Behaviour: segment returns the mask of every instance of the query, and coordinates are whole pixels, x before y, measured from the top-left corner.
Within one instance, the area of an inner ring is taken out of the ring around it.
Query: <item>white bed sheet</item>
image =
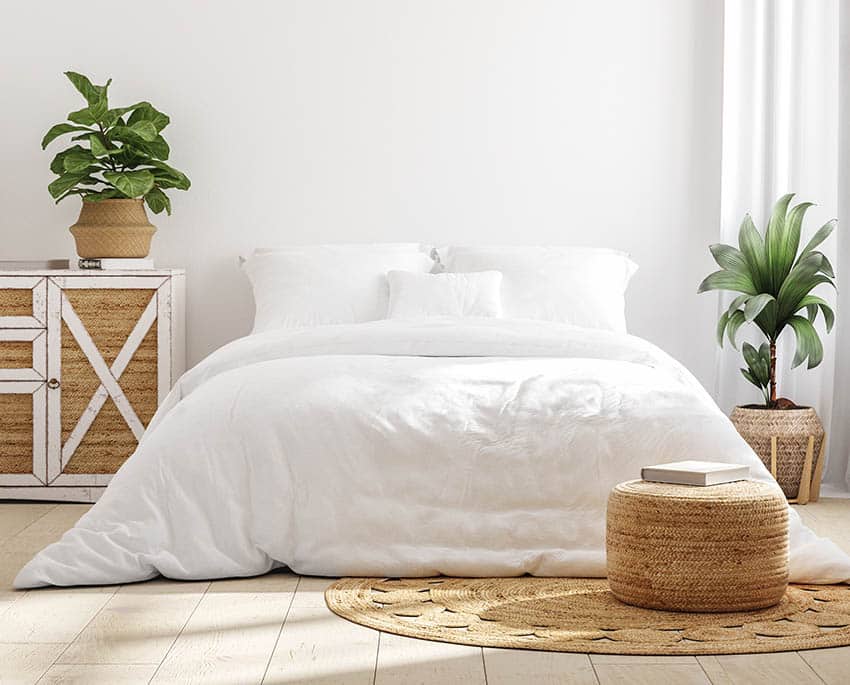
[[[257,575],[284,565],[301,574],[373,576],[490,575],[605,576],[605,505],[612,485],[638,476],[642,465],[685,459],[732,461],[749,464],[754,478],[771,482],[769,473],[692,375],[657,347],[633,336],[537,321],[495,319],[386,321],[270,332],[241,339],[220,349],[178,381],[135,451],[98,502],[61,540],[40,552],[16,577],[16,587],[122,583],[162,576],[185,579]],[[813,535],[791,511],[791,574],[796,582],[838,582],[850,579],[850,558],[831,542]]]

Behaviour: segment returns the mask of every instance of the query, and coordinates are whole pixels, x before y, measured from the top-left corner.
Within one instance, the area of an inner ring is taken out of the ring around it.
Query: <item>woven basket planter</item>
[[[774,484],[754,481],[743,481],[707,487],[664,484],[645,481],[629,481],[616,486],[608,497],[606,539],[608,583],[614,596],[622,602],[649,609],[698,612],[746,611],[773,606],[781,600],[787,587],[789,575],[788,507],[782,494]]]
[[[790,501],[800,504],[818,500],[824,459],[825,435],[823,426],[814,408],[804,408],[779,410],[745,407],[738,406],[732,411],[731,420],[737,430],[768,468]]]
[[[78,256],[82,258],[144,258],[149,254],[151,240],[157,228],[149,223],[142,199],[111,199],[98,202],[89,202],[83,201],[79,219],[70,229],[75,239]]]

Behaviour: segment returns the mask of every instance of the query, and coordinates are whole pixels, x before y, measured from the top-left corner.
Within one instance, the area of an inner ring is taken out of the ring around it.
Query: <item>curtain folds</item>
[[[735,244],[741,220],[748,211],[763,231],[773,202],[787,192],[797,193],[794,203],[806,200],[818,203],[806,215],[803,243],[825,222],[839,215],[839,0],[726,0],[724,12],[723,84],[720,242]],[[836,382],[836,369],[842,370],[848,362],[837,357],[842,348],[850,347],[850,322],[844,326],[843,318],[850,316],[850,307],[839,302],[836,311],[838,325],[828,337],[819,323],[825,350],[824,362],[814,370],[790,369],[794,339],[791,329],[784,332],[778,348],[779,394],[800,403],[816,407],[828,432],[828,457],[825,481],[845,487],[850,446],[850,422],[847,383]],[[734,405],[759,401],[759,392],[741,377],[742,355],[727,344],[718,352],[715,396],[722,409],[729,412]],[[844,242],[834,236],[850,229],[850,222],[845,222],[821,248],[834,263],[840,284],[850,282],[850,259],[840,259]],[[817,292],[835,304],[836,294],[823,285]],[[732,298],[724,294],[719,306],[725,310]]]

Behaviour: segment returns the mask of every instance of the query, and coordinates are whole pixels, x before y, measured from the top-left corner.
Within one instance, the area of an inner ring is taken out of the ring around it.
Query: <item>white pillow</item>
[[[629,281],[638,267],[625,253],[611,249],[575,247],[521,247],[517,246],[477,247],[451,246],[439,252],[447,272],[472,272],[495,269],[502,273],[502,304],[504,316],[556,321],[585,327],[626,332],[624,295]]]
[[[488,271],[469,273],[449,273],[427,274],[405,271],[390,271],[387,275],[390,293],[387,319],[404,319],[433,316],[474,317],[500,317],[502,312],[500,292],[502,274],[497,271]]]
[[[253,334],[279,328],[298,328],[329,324],[356,323],[386,318],[389,294],[386,272],[398,269],[426,273],[433,267],[433,261],[416,243],[384,245],[332,245],[298,246],[259,251],[245,260],[243,266],[252,284],[256,309]]]

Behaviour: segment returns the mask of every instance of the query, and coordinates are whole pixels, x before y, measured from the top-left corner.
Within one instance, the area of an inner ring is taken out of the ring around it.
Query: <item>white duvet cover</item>
[[[274,332],[247,337],[223,347],[181,379],[151,423],[136,453],[124,464],[99,502],[60,541],[47,547],[20,571],[16,587],[121,583],[163,576],[182,579],[256,575],[282,565],[302,574],[372,576],[491,575],[605,576],[605,511],[607,495],[615,483],[638,477],[641,465],[688,459],[749,463],[754,478],[770,481],[769,473],[695,379],[679,364],[650,343],[632,336],[528,320],[433,320],[385,321]],[[791,512],[791,574],[794,581],[833,582],[850,579],[850,559],[828,540],[818,538]]]

